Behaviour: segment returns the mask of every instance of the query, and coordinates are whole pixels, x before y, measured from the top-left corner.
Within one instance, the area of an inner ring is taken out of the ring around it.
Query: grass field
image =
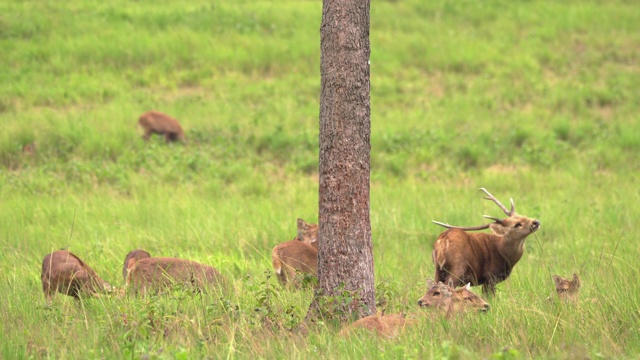
[[[378,300],[387,299],[386,312],[406,311],[420,319],[419,324],[389,341],[364,332],[348,338],[337,335],[340,327],[329,320],[311,328],[306,336],[294,331],[306,313],[313,292],[283,290],[271,274],[271,247],[294,237],[296,218],[317,222],[318,198],[319,29],[322,10],[321,1],[72,1],[10,1],[0,2],[0,302],[0,358],[89,358],[184,359],[207,358],[444,358],[448,359],[485,358],[636,358],[640,352],[640,241],[634,230],[640,216],[640,16],[634,1],[374,1],[371,6],[371,216]],[[541,220],[542,228],[527,239],[525,254],[508,280],[499,284],[487,315],[466,314],[451,319],[416,308],[427,278],[432,277],[431,247],[441,229],[431,223],[433,219],[461,225],[480,225],[484,214],[500,216],[499,209],[483,199],[478,187],[485,187],[505,203],[512,196],[519,212]],[[62,247],[76,253],[114,286],[122,286],[121,266],[127,251],[141,247],[156,255],[190,258],[217,267],[233,284],[228,291],[196,295],[177,289],[168,296],[139,299],[108,297],[78,301],[60,295],[47,308],[39,279],[44,254]],[[160,137],[144,144],[136,127],[137,116],[153,108],[180,119],[189,143],[165,146]],[[546,300],[553,292],[552,274],[568,276],[579,272],[583,284],[577,305]],[[36,143],[36,154],[22,153],[23,145]]]

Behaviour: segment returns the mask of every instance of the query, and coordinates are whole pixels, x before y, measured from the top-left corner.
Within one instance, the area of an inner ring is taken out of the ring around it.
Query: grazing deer
[[[128,273],[131,271],[137,261],[141,259],[149,258],[151,257],[150,253],[144,250],[140,249],[136,249],[129,252],[126,257],[124,262],[123,269],[123,278],[126,283]]]
[[[560,299],[565,300],[577,300],[579,290],[581,286],[580,280],[577,274],[574,273],[571,280],[563,278],[557,275],[553,275],[553,279],[555,284],[556,291]]]
[[[149,111],[144,113],[139,117],[138,124],[144,130],[143,139],[148,140],[153,133],[164,136],[166,143],[178,141],[184,142],[184,133],[178,121],[166,114],[156,111]]]
[[[293,240],[282,243],[275,246],[272,251],[272,264],[276,274],[281,284],[293,283],[296,276],[296,272],[313,275],[317,275],[318,246],[317,242],[318,228],[318,224],[309,224],[301,219],[297,219],[297,225],[298,231],[297,236]]]
[[[377,314],[365,317],[358,320],[345,327],[344,329],[340,331],[340,335],[344,336],[348,335],[357,329],[364,329],[373,332],[382,337],[391,338],[395,337],[402,333],[407,325],[412,325],[418,322],[414,319],[407,318],[404,314]]]
[[[449,228],[439,235],[435,243],[432,258],[436,268],[435,275],[435,282],[443,281],[457,286],[469,283],[473,285],[481,285],[484,295],[494,295],[496,284],[506,279],[523,254],[525,238],[540,228],[540,221],[516,214],[513,199],[511,199],[511,209],[509,210],[485,189],[480,188],[488,196],[484,199],[492,201],[503,210],[508,218],[500,219],[485,215],[483,216],[490,219],[495,223],[472,227],[458,227],[435,221],[433,223]],[[482,230],[488,228],[494,233],[471,233],[466,231]]]
[[[61,293],[78,299],[82,296],[97,296],[98,293],[112,291],[111,285],[100,278],[95,271],[75,255],[68,251],[64,250],[57,250],[45,256],[42,266],[41,279],[46,302],[51,304],[52,298],[56,291]]]
[[[460,288],[454,289],[453,286],[445,284],[441,282],[437,283],[430,279],[427,279],[427,291],[423,297],[418,300],[419,307],[428,307],[440,309],[445,309],[449,312],[457,312],[461,310],[471,309],[475,309],[479,311],[487,311],[491,308],[487,302],[470,290],[470,284]]]
[[[126,257],[130,260],[125,262],[125,268],[123,271],[127,270],[126,284],[127,288],[134,294],[139,294],[146,295],[150,290],[157,293],[171,288],[175,285],[187,285],[197,291],[202,291],[211,286],[224,284],[224,280],[221,274],[214,268],[197,262],[184,259],[174,258],[164,258],[150,257],[144,258],[146,251],[142,250],[133,250],[140,251],[141,258],[129,257],[132,252]],[[127,269],[127,265],[131,266]]]

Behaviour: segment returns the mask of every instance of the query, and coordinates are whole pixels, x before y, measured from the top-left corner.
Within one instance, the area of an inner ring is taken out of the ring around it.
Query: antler
[[[467,231],[480,230],[481,230],[489,228],[490,224],[487,224],[478,226],[468,227],[464,227],[454,226],[440,222],[433,220],[432,221],[432,222],[438,225],[451,229],[458,229]]]
[[[510,200],[511,206],[511,210],[507,210],[507,208],[497,199],[492,195],[484,188],[479,188],[488,196],[483,199],[491,200],[501,208],[507,216],[512,216],[515,212],[515,207],[514,202],[512,198]],[[481,230],[489,228],[491,224],[486,224],[477,226],[465,227],[454,226],[433,220],[431,221],[438,225],[451,229],[458,229],[468,231]],[[484,217],[492,220],[498,223],[502,223],[502,219],[486,215],[483,215]]]
[[[507,216],[512,216],[515,212],[515,207],[514,202],[512,198],[510,200],[511,205],[511,209],[510,211],[497,199],[492,195],[484,188],[479,188],[488,196],[483,199],[491,200],[501,208]],[[486,217],[495,220],[497,219],[491,217],[485,216]]]

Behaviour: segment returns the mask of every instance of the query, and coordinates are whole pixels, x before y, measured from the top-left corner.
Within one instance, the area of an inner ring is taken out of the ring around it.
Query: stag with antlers
[[[455,286],[459,286],[469,283],[473,285],[481,285],[484,295],[494,295],[496,284],[506,279],[510,274],[513,268],[523,255],[524,247],[524,242],[527,236],[539,229],[540,225],[539,221],[515,213],[515,206],[512,198],[510,211],[484,188],[480,188],[486,195],[485,199],[492,201],[504,211],[508,218],[502,219],[484,215],[484,217],[493,220],[493,223],[478,226],[466,227],[453,226],[437,221],[432,222],[449,229],[439,235],[435,243],[432,258],[436,268],[435,275],[435,282],[451,283]],[[472,233],[468,231],[489,229],[494,233]]]

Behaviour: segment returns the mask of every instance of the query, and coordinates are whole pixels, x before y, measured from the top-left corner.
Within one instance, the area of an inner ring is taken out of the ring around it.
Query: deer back
[[[178,284],[192,286],[200,290],[210,286],[223,283],[223,279],[220,273],[215,269],[209,266],[185,259],[173,258],[159,258],[151,257],[137,260],[129,272],[126,280],[127,286],[131,288],[134,293],[140,292],[145,293],[149,288],[158,291],[171,287]]]
[[[49,301],[55,291],[71,296],[78,298],[81,295],[93,295],[102,292],[112,290],[111,285],[101,279],[95,271],[78,257],[69,251],[63,250],[59,250],[45,256],[43,260],[41,275],[41,279],[45,296]]]
[[[144,250],[140,249],[136,249],[129,252],[125,258],[123,268],[122,275],[123,273],[123,278],[126,283],[127,276],[128,274],[134,266],[137,261],[141,259],[149,258],[151,257],[150,253]]]
[[[339,334],[343,336],[349,335],[358,329],[364,329],[373,332],[382,337],[391,338],[395,337],[401,333],[407,325],[415,324],[417,320],[406,318],[405,314],[377,314],[365,317],[358,320],[345,327]]]

